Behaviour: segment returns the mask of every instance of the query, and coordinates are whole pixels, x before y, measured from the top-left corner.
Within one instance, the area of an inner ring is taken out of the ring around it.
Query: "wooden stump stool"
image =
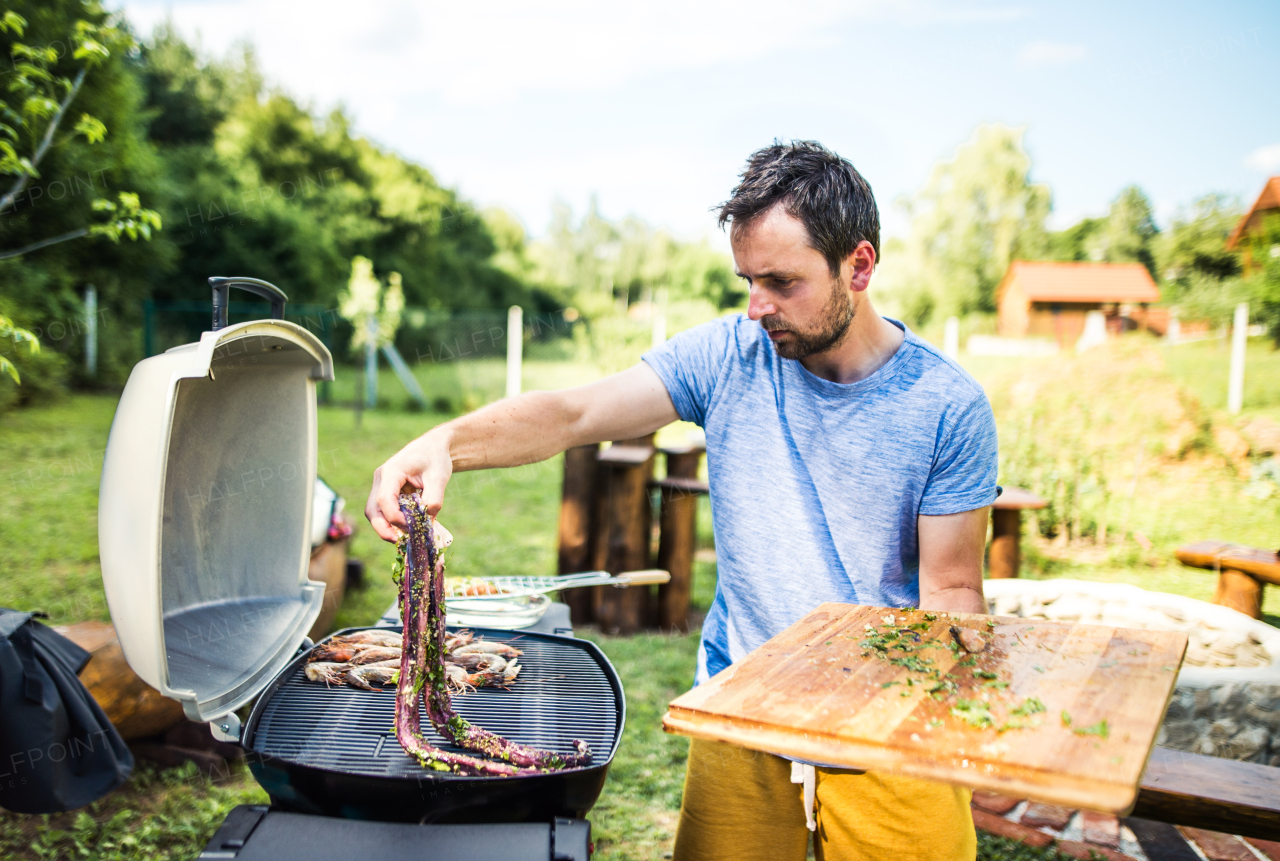
[[[1256,619],[1262,619],[1263,588],[1265,584],[1280,585],[1280,554],[1257,548],[1217,541],[1205,541],[1179,548],[1176,552],[1177,559],[1186,566],[1219,572],[1219,578],[1213,602],[1236,610]]]
[[[1019,577],[1020,559],[1021,518],[1023,509],[1044,509],[1048,502],[1021,488],[1006,486],[992,507],[992,538],[988,558],[988,576],[992,579],[1006,579]]]

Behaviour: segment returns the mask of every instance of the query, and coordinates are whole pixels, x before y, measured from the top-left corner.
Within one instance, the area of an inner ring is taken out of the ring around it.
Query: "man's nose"
[[[749,289],[748,317],[753,321],[757,321],[766,316],[777,313],[777,309],[773,302],[768,298],[760,288],[754,286]]]

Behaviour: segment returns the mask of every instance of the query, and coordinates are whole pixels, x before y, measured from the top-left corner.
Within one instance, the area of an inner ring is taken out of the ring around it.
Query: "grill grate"
[[[608,762],[616,744],[619,718],[614,690],[605,671],[590,652],[571,641],[544,640],[485,631],[484,639],[509,643],[524,651],[519,660],[523,668],[511,690],[484,688],[453,698],[454,708],[465,719],[512,740],[564,753],[573,753],[572,739],[586,740],[593,753],[593,765]],[[394,687],[375,693],[343,685],[330,687],[306,681],[302,664],[295,666],[262,709],[251,745],[257,754],[317,768],[367,776],[439,779],[439,773],[423,768],[403,751],[394,735]],[[463,752],[436,733],[423,714],[422,731],[429,744],[450,751]]]

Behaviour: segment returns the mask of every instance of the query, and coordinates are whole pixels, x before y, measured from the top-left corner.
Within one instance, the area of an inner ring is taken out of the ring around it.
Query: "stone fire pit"
[[[1163,747],[1280,767],[1280,630],[1225,607],[1172,594],[1145,591],[1137,586],[1062,579],[1044,581],[1009,579],[984,581],[984,591],[992,614],[1098,624],[1119,627],[1183,631],[1189,636],[1188,650],[1156,744]]]

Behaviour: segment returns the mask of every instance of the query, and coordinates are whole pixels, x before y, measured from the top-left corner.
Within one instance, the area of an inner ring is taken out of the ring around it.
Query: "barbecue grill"
[[[133,669],[161,693],[181,702],[189,719],[209,722],[215,737],[243,745],[253,774],[272,799],[270,808],[236,807],[201,857],[351,859],[369,851],[369,841],[414,848],[417,857],[484,858],[585,858],[589,825],[583,819],[597,799],[622,732],[625,708],[618,675],[595,645],[563,634],[473,629],[484,638],[518,645],[524,670],[510,690],[483,688],[455,699],[455,709],[465,718],[515,741],[569,753],[574,739],[586,740],[594,755],[590,765],[551,773],[508,777],[461,777],[425,769],[400,748],[393,731],[395,694],[306,682],[302,669],[313,646],[305,635],[320,611],[325,587],[307,579],[316,466],[316,381],[333,379],[332,358],[321,342],[304,328],[283,320],[286,294],[267,282],[246,278],[213,278],[213,326],[200,340],[137,363],[121,396],[104,456],[99,508],[99,539],[105,592],[124,655]],[[227,326],[228,289],[245,289],[271,301],[271,318]],[[430,744],[454,751],[427,723],[422,730]],[[243,728],[235,712],[253,703]]]

